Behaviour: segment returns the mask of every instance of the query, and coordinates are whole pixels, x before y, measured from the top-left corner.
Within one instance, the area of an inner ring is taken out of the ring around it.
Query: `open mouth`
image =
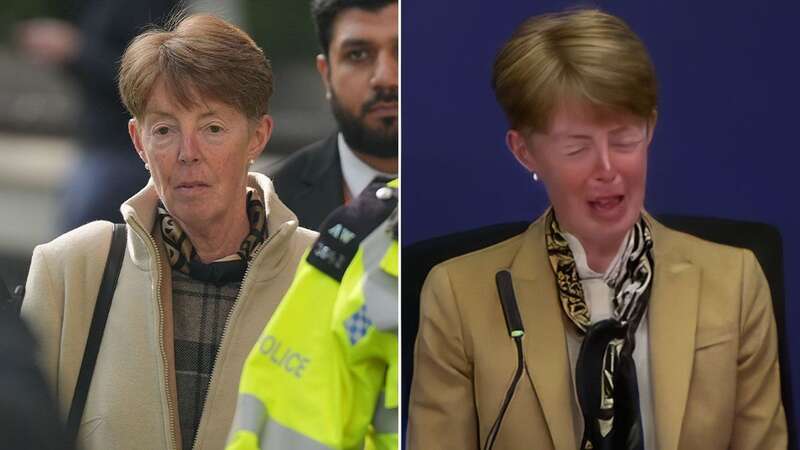
[[[604,216],[614,215],[621,211],[624,200],[624,195],[613,195],[609,196],[601,196],[588,201],[589,206],[594,213]]]

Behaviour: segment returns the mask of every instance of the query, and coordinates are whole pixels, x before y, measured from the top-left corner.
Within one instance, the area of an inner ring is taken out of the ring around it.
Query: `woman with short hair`
[[[295,215],[280,202],[268,177],[247,171],[270,138],[273,124],[267,108],[272,91],[272,70],[263,52],[244,31],[212,15],[195,15],[176,20],[174,26],[146,31],[131,42],[122,58],[119,77],[119,92],[132,117],[127,127],[136,150],[151,175],[150,183],[120,207],[127,230],[125,254],[91,384],[78,439],[81,449],[185,449],[222,449],[234,412],[239,378],[246,356],[289,286],[301,256],[317,234],[299,227]],[[113,227],[107,222],[92,222],[35,249],[22,313],[37,333],[41,344],[41,361],[64,411],[70,407]]]
[[[600,449],[786,449],[786,423],[781,401],[776,332],[768,284],[751,251],[711,243],[664,227],[644,210],[648,150],[657,119],[657,87],[655,71],[643,43],[621,19],[597,10],[576,10],[529,18],[499,51],[493,73],[494,92],[511,125],[505,140],[514,157],[545,187],[552,206],[523,233],[493,246],[441,263],[431,271],[423,288],[409,415],[409,448]],[[513,307],[501,308],[500,297],[510,298],[515,292],[520,321],[514,320]]]

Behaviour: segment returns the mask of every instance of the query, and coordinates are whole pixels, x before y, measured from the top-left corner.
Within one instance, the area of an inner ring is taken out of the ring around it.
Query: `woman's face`
[[[626,113],[602,112],[584,103],[566,102],[555,109],[551,124],[547,131],[523,134],[515,130],[508,131],[507,144],[517,158],[528,170],[536,173],[544,184],[561,227],[578,237],[582,242],[603,240],[618,243],[638,219],[643,206],[645,191],[648,147],[651,140],[654,121],[648,121]]]
[[[203,99],[190,109],[184,109],[166,90],[164,84],[159,82],[153,89],[143,118],[130,120],[129,131],[137,151],[143,161],[148,164],[158,194],[170,213],[180,222],[198,227],[225,219],[226,215],[239,212],[233,205],[241,204],[244,208],[248,161],[258,157],[269,138],[272,127],[271,117],[265,115],[257,123],[247,119],[245,115],[232,106],[213,100]]]

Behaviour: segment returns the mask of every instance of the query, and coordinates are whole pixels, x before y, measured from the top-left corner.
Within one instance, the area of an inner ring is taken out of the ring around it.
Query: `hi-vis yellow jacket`
[[[248,357],[243,370],[236,413],[226,450],[262,449],[291,450],[320,449],[398,449],[398,393],[397,287],[398,271],[397,212],[397,179],[387,185],[373,183],[352,202],[331,214],[320,228],[320,236],[298,268],[295,280]]]

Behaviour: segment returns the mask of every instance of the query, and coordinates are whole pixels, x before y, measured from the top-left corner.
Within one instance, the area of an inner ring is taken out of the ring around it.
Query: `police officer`
[[[319,237],[297,270],[296,278],[247,359],[240,384],[236,414],[226,449],[231,450],[258,449],[354,449],[358,448],[397,449],[398,368],[397,313],[398,303],[397,180],[386,184],[374,181],[351,203],[334,211],[322,224]]]

